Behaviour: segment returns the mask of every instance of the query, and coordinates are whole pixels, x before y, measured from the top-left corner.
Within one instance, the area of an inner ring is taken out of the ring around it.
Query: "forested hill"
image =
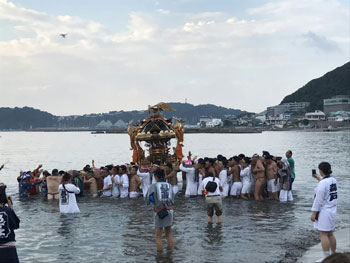
[[[336,95],[350,95],[350,61],[342,66],[335,69],[327,73],[323,76],[319,78],[310,81],[306,85],[299,89],[295,92],[287,96],[283,99],[281,103],[294,102],[310,102],[310,106],[308,110],[312,111],[317,110],[323,110],[323,99],[330,98]]]
[[[216,118],[220,118],[223,119],[225,115],[233,115],[237,116],[241,114],[247,112],[236,109],[232,109],[214,105],[212,104],[206,104],[194,106],[194,105],[186,103],[175,103],[171,102],[167,104],[177,110],[175,112],[169,111],[164,111],[164,115],[169,118],[174,116],[183,118],[187,124],[197,124],[201,116],[208,116]]]
[[[147,118],[147,111],[112,111],[108,113],[96,113],[83,115],[65,116],[56,116],[49,113],[28,107],[20,108],[15,108],[0,108],[0,130],[26,130],[32,128],[77,128],[81,127],[90,128],[95,128],[101,121],[110,122],[114,124],[121,120],[125,123],[127,123],[131,120],[135,122]],[[165,111],[164,115],[169,118],[174,116],[179,117],[185,120],[186,124],[197,124],[201,116],[209,116],[223,119],[227,115],[234,115],[236,116],[247,112],[235,109],[231,109],[209,104],[196,106],[186,103],[167,103],[172,107],[176,109],[176,111]]]
[[[0,108],[0,130],[8,129],[21,130],[26,130],[32,127],[54,127],[57,123],[57,117],[49,113],[28,107],[19,108],[17,107],[15,108]]]

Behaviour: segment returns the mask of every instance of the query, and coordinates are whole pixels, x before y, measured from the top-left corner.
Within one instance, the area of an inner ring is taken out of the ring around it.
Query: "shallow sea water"
[[[176,249],[171,253],[164,247],[164,253],[160,255],[156,253],[152,211],[145,206],[142,198],[135,200],[127,200],[108,198],[93,199],[86,197],[78,199],[81,214],[72,216],[60,215],[58,203],[45,201],[38,197],[25,201],[18,201],[16,178],[20,170],[30,170],[42,162],[45,169],[80,169],[94,158],[97,166],[111,163],[118,164],[130,161],[129,141],[127,135],[113,134],[93,135],[89,133],[46,133],[0,132],[0,162],[9,161],[0,173],[0,179],[8,185],[8,194],[12,195],[15,205],[15,210],[21,220],[21,227],[16,232],[18,254],[21,262],[189,262],[291,262],[302,253],[306,246],[314,244],[317,239],[310,217],[310,211],[317,182],[311,176],[311,169],[316,168],[319,162],[328,161],[332,164],[333,172],[338,181],[338,213],[337,228],[350,227],[350,159],[350,132],[265,132],[261,134],[195,134],[185,135],[185,152],[191,150],[193,154],[201,157],[222,154],[229,157],[243,152],[250,155],[266,150],[275,155],[284,156],[285,150],[292,149],[296,167],[296,180],[293,186],[294,201],[290,203],[280,203],[276,201],[265,201],[261,202],[227,199],[223,200],[223,225],[207,225],[204,198],[185,199],[181,194],[175,201],[175,213],[173,231]]]

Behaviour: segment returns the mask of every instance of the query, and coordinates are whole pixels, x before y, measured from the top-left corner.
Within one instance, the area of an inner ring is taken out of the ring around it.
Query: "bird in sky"
[[[59,35],[63,38],[67,38],[65,37],[69,34],[67,33],[63,33],[65,34],[61,34]]]

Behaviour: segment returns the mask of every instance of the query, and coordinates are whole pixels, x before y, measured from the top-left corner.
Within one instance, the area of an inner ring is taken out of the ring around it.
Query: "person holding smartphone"
[[[16,247],[14,230],[19,228],[20,221],[14,211],[12,202],[11,197],[6,195],[6,185],[0,182],[0,263],[15,263],[19,262]]]
[[[313,205],[311,210],[312,212],[311,219],[314,223],[314,227],[318,230],[319,234],[324,255],[325,257],[315,262],[322,262],[323,259],[330,255],[330,249],[332,254],[336,252],[336,239],[333,233],[335,227],[335,223],[337,208],[337,182],[335,178],[330,175],[332,174],[331,165],[327,162],[321,162],[318,167],[320,174],[317,174],[315,169],[312,172],[312,176],[318,180],[319,182],[315,190],[315,195]]]

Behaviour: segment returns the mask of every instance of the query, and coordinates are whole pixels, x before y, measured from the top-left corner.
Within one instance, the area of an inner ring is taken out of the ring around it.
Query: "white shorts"
[[[142,190],[143,192],[143,197],[146,197],[147,195],[148,190],[149,186],[148,185],[144,185]]]
[[[287,190],[280,190],[280,193],[279,198],[281,202],[293,201],[293,199],[292,192]]]
[[[179,192],[179,190],[178,185],[173,185],[172,188],[174,196],[175,195]]]
[[[227,183],[223,185],[223,191],[220,193],[223,198],[227,197],[229,193],[229,186]]]
[[[201,196],[202,194],[203,196],[203,189],[204,191],[202,184],[201,179],[198,184],[198,187],[197,194]]]
[[[230,195],[235,196],[240,195],[241,193],[241,191],[243,186],[242,182],[234,182],[231,188]]]
[[[275,179],[271,179],[269,180],[268,181],[267,186],[267,190],[268,192],[272,192],[273,193],[278,192],[278,187],[277,189],[278,184],[275,185],[275,183],[274,185]]]
[[[318,218],[318,220],[314,222],[314,228],[315,228],[320,231],[324,231],[326,232],[333,231],[335,227],[336,211],[329,211],[325,209],[324,209],[320,211]]]
[[[120,195],[119,190],[118,192],[114,191],[116,192],[112,192],[112,196],[115,197],[119,197]]]
[[[241,192],[241,194],[246,194],[250,193],[251,183],[249,182],[245,182],[241,183],[243,184]]]
[[[129,198],[137,198],[139,194],[138,192],[132,191],[133,192],[129,192]]]

